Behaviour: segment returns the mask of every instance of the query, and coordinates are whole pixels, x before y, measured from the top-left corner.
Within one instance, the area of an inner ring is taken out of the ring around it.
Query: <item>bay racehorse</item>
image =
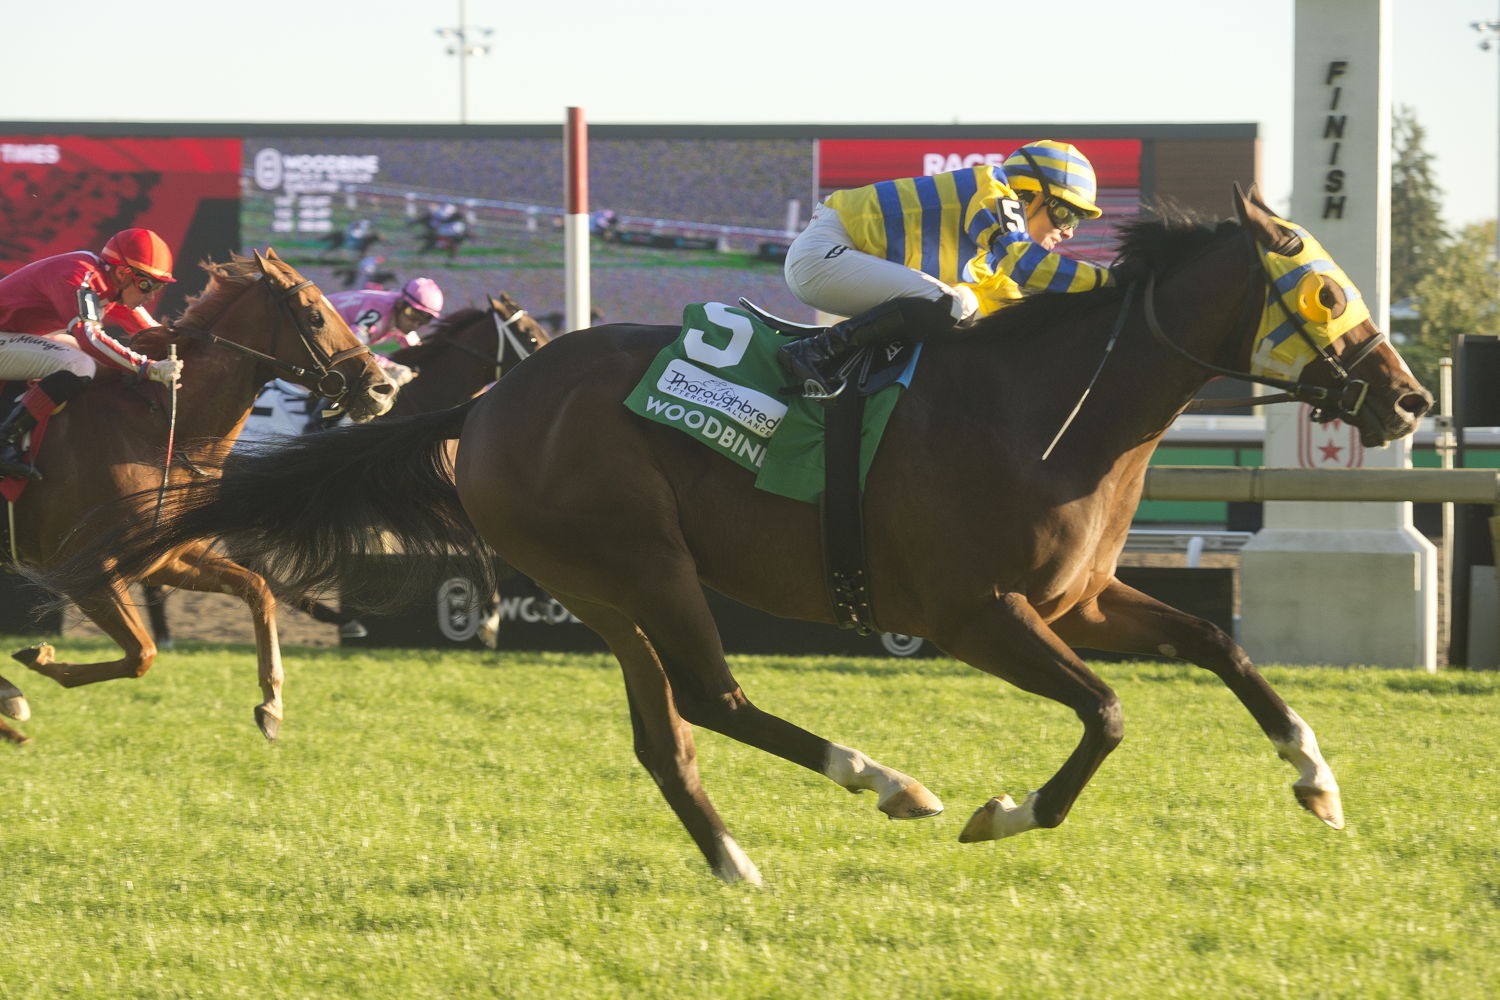
[[[461,310],[441,319],[419,344],[393,352],[391,361],[419,370],[420,376],[403,387],[389,416],[428,412],[456,405],[479,392],[551,339],[551,333],[504,291],[498,298],[491,296],[487,308]]]
[[[1070,647],[1178,657],[1212,671],[1235,693],[1276,749],[1297,771],[1296,800],[1335,829],[1343,823],[1339,788],[1310,728],[1274,691],[1227,633],[1122,584],[1114,575],[1153,451],[1169,426],[1213,373],[1256,371],[1356,427],[1368,447],[1410,434],[1432,402],[1370,316],[1359,294],[1311,237],[1235,191],[1239,221],[1137,220],[1122,228],[1121,262],[1146,278],[1086,293],[1033,297],[981,320],[969,335],[932,340],[891,419],[866,481],[864,523],[874,611],[884,629],[928,638],[952,657],[1072,709],[1083,726],[1079,743],[1053,776],[1019,803],[1000,795],[976,809],[959,835],[962,841],[996,839],[1063,822],[1085,785],[1124,734],[1119,699]],[[750,474],[673,429],[638,418],[621,404],[676,328],[610,325],[567,335],[464,407],[302,439],[275,459],[233,463],[219,483],[181,492],[167,538],[156,538],[141,519],[121,526],[106,543],[127,566],[151,564],[165,548],[197,537],[223,535],[233,551],[275,560],[283,580],[314,585],[360,572],[375,527],[394,533],[407,553],[494,552],[544,587],[607,642],[623,667],[637,754],[715,872],[725,880],[760,878],[718,816],[700,784],[690,724],[703,726],[811,769],[850,791],[874,790],[880,810],[895,819],[931,816],[943,806],[921,783],[849,747],[829,742],[755,706],[731,674],[701,584],[776,615],[831,623],[835,615],[821,566],[816,507],[757,490]],[[100,581],[85,563],[81,574],[64,567],[52,583],[74,587]],[[451,471],[443,453],[454,436],[459,442]],[[307,501],[281,501],[294,487]]]
[[[205,266],[211,282],[174,324],[137,335],[132,346],[153,357],[164,357],[174,344],[184,365],[172,429],[171,389],[103,376],[51,420],[38,463],[44,481],[30,484],[13,506],[15,552],[22,567],[43,568],[88,545],[97,522],[79,527],[86,511],[102,502],[135,494],[148,519],[156,520],[154,503],[169,433],[175,436],[171,481],[184,482],[221,464],[243,425],[261,384],[278,375],[325,393],[356,420],[366,420],[389,408],[396,390],[318,288],[271,252]],[[282,667],[275,623],[275,602],[262,576],[211,550],[209,541],[195,540],[163,549],[157,557],[129,572],[115,572],[108,552],[96,555],[95,565],[108,585],[64,594],[122,650],[119,659],[78,664],[59,659],[50,643],[18,651],[15,658],[66,687],[144,675],[155,659],[156,647],[132,605],[128,589],[136,581],[235,595],[247,603],[254,619],[262,702],[254,713],[264,734],[274,740],[282,714]],[[0,710],[23,720],[30,711],[16,687],[0,679]]]
[[[497,297],[490,296],[487,308],[465,308],[440,319],[419,344],[396,351],[390,357],[398,363],[419,370],[421,375],[402,388],[386,418],[456,406],[479,392],[551,339],[551,334],[506,292]],[[165,649],[172,641],[166,611],[166,590],[149,584],[143,591],[154,639]],[[297,608],[323,622],[343,626],[357,625],[351,614],[309,597],[290,597]],[[499,627],[499,594],[493,590],[481,610],[480,636],[493,648]]]

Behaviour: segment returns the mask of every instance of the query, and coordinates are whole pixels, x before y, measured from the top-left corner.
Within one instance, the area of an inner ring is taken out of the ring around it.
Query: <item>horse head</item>
[[[1314,420],[1342,419],[1357,427],[1364,445],[1376,447],[1412,433],[1433,402],[1431,394],[1420,385],[1385,333],[1377,328],[1359,290],[1308,231],[1275,216],[1252,189],[1248,196],[1235,186],[1236,211],[1252,241],[1258,265],[1265,278],[1266,291],[1249,357],[1252,376],[1292,382],[1292,395],[1314,405]]]
[[[264,326],[275,331],[267,353],[281,377],[303,386],[325,398],[354,421],[361,422],[385,413],[394,402],[396,388],[314,282],[305,278],[269,248],[264,255],[254,250],[254,259],[263,277],[263,286],[272,294],[274,313],[290,317],[291,323],[270,322]],[[234,339],[220,332],[221,339]]]

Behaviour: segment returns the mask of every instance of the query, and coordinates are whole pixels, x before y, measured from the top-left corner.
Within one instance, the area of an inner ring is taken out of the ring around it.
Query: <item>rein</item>
[[[1307,403],[1313,407],[1312,420],[1319,423],[1357,416],[1368,393],[1368,382],[1350,377],[1350,372],[1389,337],[1383,330],[1360,347],[1347,363],[1341,362],[1331,345],[1319,345],[1307,330],[1300,314],[1286,302],[1283,294],[1275,291],[1275,282],[1257,255],[1256,270],[1260,272],[1274,294],[1274,300],[1286,315],[1296,331],[1330,367],[1336,384],[1330,388],[1304,382],[1234,370],[1202,360],[1171,339],[1160,324],[1154,305],[1155,273],[1147,277],[1144,298],[1144,309],[1147,325],[1154,339],[1199,367],[1217,374],[1284,390],[1281,394],[1239,400],[1213,401],[1204,405],[1229,406],[1294,401]]]
[[[349,359],[369,352],[369,347],[364,344],[329,354],[320,347],[307,329],[304,320],[292,306],[292,300],[298,292],[313,285],[312,280],[304,280],[286,289],[273,289],[269,282],[264,285],[275,297],[278,304],[291,320],[298,336],[312,361],[313,367],[305,368],[271,356],[213,333],[208,329],[186,326],[174,326],[174,332],[182,332],[192,338],[219,345],[262,362],[276,371],[290,375],[294,381],[313,381],[312,389],[329,401],[331,409],[338,411],[349,390],[348,378],[334,367]],[[336,387],[331,390],[324,386],[331,378]]]

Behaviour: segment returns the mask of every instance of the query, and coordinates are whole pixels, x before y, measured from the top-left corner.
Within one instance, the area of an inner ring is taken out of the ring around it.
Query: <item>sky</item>
[[[749,4],[701,0],[574,0],[565,6],[508,0],[365,1],[257,0],[242,5],[170,0],[124,8],[114,0],[73,0],[61,8],[33,1],[7,10],[7,52],[0,64],[0,121],[458,122],[491,123],[560,123],[568,106],[582,107],[590,123],[987,123],[1254,122],[1260,128],[1263,191],[1272,207],[1285,211],[1290,199],[1294,0],[1262,0],[1253,7],[1214,0],[1065,0],[991,5],[995,19],[986,25],[969,4],[929,18],[909,0],[757,0]],[[1500,18],[1500,0],[1392,0],[1393,102],[1415,111],[1442,190],[1443,222],[1452,229],[1497,216],[1500,185],[1500,45],[1483,51],[1471,22]],[[467,86],[437,29],[457,27],[463,17],[471,41],[490,44],[490,52],[467,59]]]

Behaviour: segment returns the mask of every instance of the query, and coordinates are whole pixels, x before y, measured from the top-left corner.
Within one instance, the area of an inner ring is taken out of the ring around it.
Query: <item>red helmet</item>
[[[167,282],[175,281],[171,273],[173,261],[172,253],[163,239],[152,230],[141,228],[134,228],[121,231],[112,236],[105,245],[102,252],[103,259],[112,263],[122,264],[151,277]]]

